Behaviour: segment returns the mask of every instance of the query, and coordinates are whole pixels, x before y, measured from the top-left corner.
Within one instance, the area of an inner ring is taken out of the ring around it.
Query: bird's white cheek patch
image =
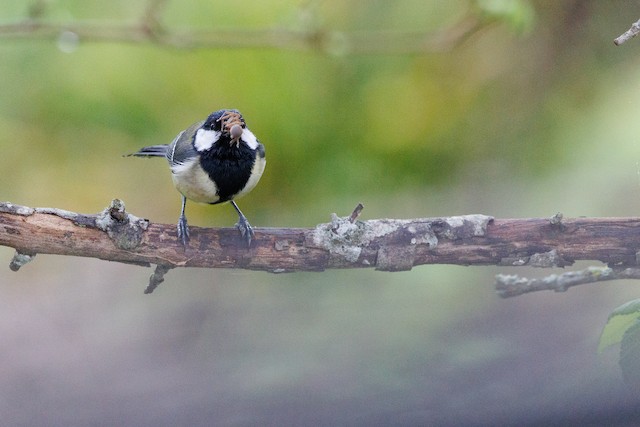
[[[255,136],[249,129],[245,128],[242,133],[241,138],[248,146],[250,149],[254,150],[257,148],[258,144],[257,138]]]
[[[208,151],[212,146],[219,138],[221,133],[218,131],[199,129],[196,133],[194,141],[194,146],[198,152]]]

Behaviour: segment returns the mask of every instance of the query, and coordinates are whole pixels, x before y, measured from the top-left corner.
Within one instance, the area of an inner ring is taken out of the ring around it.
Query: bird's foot
[[[249,246],[250,248],[251,242],[255,235],[252,227],[244,215],[240,215],[238,221],[234,226],[240,231],[241,235],[245,240],[248,248]]]
[[[181,215],[178,222],[177,227],[177,232],[178,238],[181,242],[185,249],[188,244],[189,238],[189,233],[187,221],[186,217],[183,215]]]

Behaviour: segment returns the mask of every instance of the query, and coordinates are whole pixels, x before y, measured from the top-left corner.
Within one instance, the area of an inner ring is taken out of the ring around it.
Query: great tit
[[[212,113],[204,120],[196,123],[178,134],[171,144],[148,146],[130,155],[140,157],[166,157],[171,169],[173,183],[182,196],[182,206],[177,228],[178,238],[186,248],[189,238],[189,233],[185,211],[187,199],[201,203],[216,204],[230,202],[240,217],[236,226],[249,247],[254,236],[253,230],[247,219],[238,207],[234,200],[252,190],[261,178],[266,164],[264,147],[246,125],[243,117],[239,111],[234,109],[224,109]]]

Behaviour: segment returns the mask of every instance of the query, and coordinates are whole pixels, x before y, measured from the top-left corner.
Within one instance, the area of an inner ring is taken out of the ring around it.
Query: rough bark
[[[373,268],[386,271],[408,270],[417,265],[436,264],[560,267],[570,265],[577,260],[597,260],[612,266],[635,266],[640,243],[640,218],[562,218],[496,219],[483,215],[470,215],[439,218],[357,220],[354,215],[342,218],[334,215],[331,222],[320,224],[313,228],[257,228],[250,248],[245,247],[235,228],[209,228],[191,227],[191,240],[185,249],[177,240],[175,225],[155,224],[126,213],[122,202],[115,200],[110,207],[95,215],[86,215],[50,208],[31,208],[0,202],[0,245],[15,247],[14,270],[37,254],[53,254],[91,257],[120,262],[171,267],[237,268],[275,272],[316,271],[333,268]]]

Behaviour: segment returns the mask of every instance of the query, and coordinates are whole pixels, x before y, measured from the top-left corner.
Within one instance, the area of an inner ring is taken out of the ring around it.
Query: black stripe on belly
[[[202,167],[217,186],[219,199],[216,203],[222,203],[230,200],[243,189],[248,181],[252,171],[255,160],[256,153],[243,144],[238,147],[234,145],[230,147],[225,144],[221,147],[215,144],[213,148],[202,155],[200,161]]]

